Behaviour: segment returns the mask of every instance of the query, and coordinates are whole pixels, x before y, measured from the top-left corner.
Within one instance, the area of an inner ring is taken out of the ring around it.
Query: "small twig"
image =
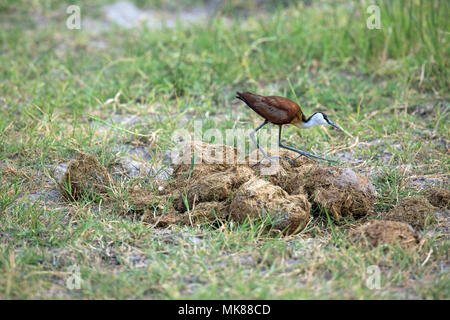
[[[425,69],[425,62],[423,65],[422,63],[420,78],[418,85],[419,89],[420,88],[424,79]]]
[[[195,209],[195,205],[197,198],[197,194],[195,194],[194,197],[193,201],[192,213],[191,212],[192,211],[188,210],[189,220],[192,227],[193,225],[192,218],[192,214],[193,212],[194,214]]]
[[[445,177],[450,175],[450,173],[443,173],[441,174],[422,175],[413,175],[405,178],[404,180],[409,180],[417,178],[438,178]]]
[[[430,258],[433,251],[433,249],[430,249],[430,250],[426,258],[422,264],[421,263],[421,267],[422,267],[427,263]]]

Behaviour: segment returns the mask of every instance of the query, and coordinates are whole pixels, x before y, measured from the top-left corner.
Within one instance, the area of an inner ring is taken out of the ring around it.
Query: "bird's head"
[[[319,125],[330,125],[337,129],[342,130],[340,127],[331,121],[329,119],[327,115],[321,112],[316,112],[306,120],[301,123],[300,126],[302,128],[308,128]]]

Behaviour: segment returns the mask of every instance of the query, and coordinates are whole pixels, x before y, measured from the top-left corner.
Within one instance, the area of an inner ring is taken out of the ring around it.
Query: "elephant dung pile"
[[[244,159],[239,160],[236,148],[224,145],[214,145],[201,142],[193,142],[175,159],[174,172],[171,181],[157,181],[153,187],[143,186],[133,186],[126,190],[127,196],[119,200],[123,213],[136,213],[142,216],[143,220],[155,225],[166,226],[174,223],[189,224],[215,223],[219,221],[232,220],[238,223],[261,220],[267,221],[271,228],[289,234],[301,231],[311,219],[310,212],[312,206],[328,211],[335,219],[346,217],[358,218],[371,214],[375,198],[375,189],[368,179],[349,168],[333,167],[318,163],[289,151],[280,151],[280,155],[295,160],[291,162],[286,160],[272,161],[265,159],[257,166],[253,166],[261,157],[260,151],[255,151]],[[61,184],[69,187],[65,189],[66,197],[75,201],[84,193],[95,193],[106,199],[108,190],[115,189],[107,171],[91,156],[83,154],[71,161]],[[195,163],[197,158],[201,158],[201,162]],[[108,198],[113,201],[114,196]]]

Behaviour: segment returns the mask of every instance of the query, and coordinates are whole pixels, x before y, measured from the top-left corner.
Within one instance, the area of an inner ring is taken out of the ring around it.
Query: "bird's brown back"
[[[237,92],[237,98],[243,101],[258,114],[270,122],[276,124],[287,124],[293,122],[293,120],[298,120],[298,113],[302,119],[300,106],[295,102],[280,96],[263,96],[247,92]]]

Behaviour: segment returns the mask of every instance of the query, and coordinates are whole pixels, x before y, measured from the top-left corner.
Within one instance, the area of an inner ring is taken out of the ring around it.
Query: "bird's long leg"
[[[255,137],[255,133],[265,125],[269,122],[267,120],[250,133],[250,137],[257,147],[262,153],[264,157],[264,158],[271,159],[283,159],[293,162],[291,159],[285,157],[277,156],[269,156],[261,147],[257,141]],[[261,160],[252,166],[253,167],[260,164],[262,160]],[[281,130],[281,125],[280,128]]]
[[[266,120],[259,126],[250,133],[250,137],[252,140],[256,145],[259,150],[263,153],[264,157],[267,157],[267,155],[265,151],[261,148],[255,137],[255,133],[265,125],[269,122]]]
[[[331,162],[335,162],[337,161],[328,159],[318,156],[311,154],[301,150],[296,149],[292,147],[287,146],[283,144],[282,145],[281,138],[282,128],[280,125],[279,134],[279,147],[296,152],[296,153],[300,154],[299,157],[302,156],[304,156],[314,160],[314,159],[318,159],[327,161]]]

